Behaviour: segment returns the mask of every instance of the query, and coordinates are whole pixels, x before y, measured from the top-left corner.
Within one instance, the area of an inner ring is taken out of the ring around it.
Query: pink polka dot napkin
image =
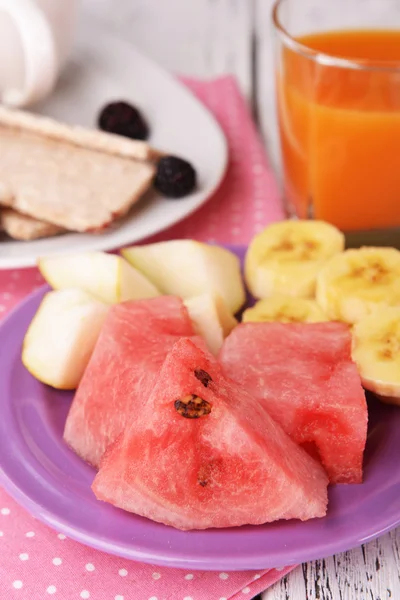
[[[285,575],[291,568],[241,572],[206,572],[172,569],[137,563],[102,553],[70,540],[37,521],[21,508],[0,488],[0,600],[44,600],[52,597],[56,600],[227,600],[250,599]],[[213,198],[196,213],[179,224],[157,236],[153,240],[187,237],[223,243],[244,244],[267,223],[283,217],[278,191],[261,143],[245,103],[233,79],[228,77],[208,83],[185,81],[217,117],[225,132],[229,143],[230,161],[226,178]],[[0,271],[0,314],[4,315],[24,297],[44,282],[36,269]]]

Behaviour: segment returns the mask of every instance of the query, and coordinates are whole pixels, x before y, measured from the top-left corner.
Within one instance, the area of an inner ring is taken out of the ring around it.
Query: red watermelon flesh
[[[326,515],[328,479],[322,467],[290,439],[268,414],[263,407],[238,385],[224,376],[221,367],[201,342],[182,338],[168,354],[151,395],[139,415],[104,455],[99,471],[93,483],[93,489],[97,498],[126,510],[183,530],[237,526],[245,524],[260,524],[281,519],[309,519]]]
[[[191,321],[181,299],[171,296],[165,296],[146,300],[125,302],[111,307],[88,366],[77,390],[65,425],[64,438],[70,447],[82,458],[93,466],[98,467],[101,457],[108,445],[114,441],[127,423],[133,419],[138,411],[139,405],[144,402],[150,393],[156,376],[174,342],[182,336],[189,336],[193,334]]]
[[[351,335],[348,326],[338,323],[299,324],[263,323],[245,323],[235,328],[225,341],[220,354],[220,359],[226,374],[238,381],[253,395],[260,400],[270,414],[297,443],[301,444],[320,458],[332,483],[360,483],[362,479],[362,466],[367,430],[367,405],[357,369],[351,358]]]

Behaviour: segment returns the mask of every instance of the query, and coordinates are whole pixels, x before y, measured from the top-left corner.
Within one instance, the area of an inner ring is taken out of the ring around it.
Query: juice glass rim
[[[400,61],[395,60],[377,61],[371,61],[367,59],[348,59],[320,52],[300,42],[290,34],[281,21],[279,14],[280,7],[289,0],[275,0],[272,10],[272,22],[275,30],[286,46],[295,52],[321,65],[332,66],[345,69],[373,71],[390,71],[400,73]]]

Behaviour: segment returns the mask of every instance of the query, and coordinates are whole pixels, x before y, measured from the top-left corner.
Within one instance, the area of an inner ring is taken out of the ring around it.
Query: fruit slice
[[[280,519],[308,519],[325,515],[327,502],[327,478],[319,464],[293,443],[260,405],[244,390],[223,376],[221,368],[211,355],[201,350],[201,345],[185,338],[176,343],[166,359],[150,398],[143,405],[141,414],[106,453],[93,485],[97,498],[129,511],[183,530],[237,526],[248,523],[259,524]]]
[[[75,396],[68,415],[64,432],[64,439],[79,456],[94,466],[98,466],[101,457],[108,445],[113,442],[126,425],[134,420],[140,412],[143,403],[150,393],[161,366],[169,350],[179,337],[193,335],[193,328],[186,309],[180,299],[171,296],[114,305],[110,309],[90,361]]]
[[[226,337],[238,323],[237,319],[231,313],[228,306],[223,298],[217,294],[213,294],[213,300],[215,304],[218,316],[223,332],[224,337]]]
[[[248,309],[243,313],[242,322],[278,322],[289,323],[298,322],[311,323],[328,321],[329,320],[314,300],[303,298],[295,298],[288,296],[276,296],[258,301],[253,307]]]
[[[189,313],[195,332],[205,340],[208,348],[214,355],[217,355],[222,345],[224,339],[237,324],[237,320],[233,317],[225,303],[221,297],[206,293],[202,295],[187,299],[184,303]]]
[[[86,253],[39,259],[38,268],[45,279],[54,289],[77,288],[85,290],[100,299],[110,304],[129,300],[155,297],[160,295],[156,287],[139,272],[128,264],[122,257],[100,252],[89,252]]]
[[[351,249],[335,257],[323,268],[318,277],[317,286],[317,300],[323,310],[329,317],[353,324],[364,318],[378,307],[400,304],[400,252],[393,248],[364,247],[359,249]]]
[[[383,401],[400,405],[400,307],[388,307],[383,310],[377,311],[356,324],[353,329],[353,348],[352,355],[358,367],[362,382],[364,387],[380,396]]]
[[[330,224],[321,221],[301,220],[296,221],[288,220],[272,224],[254,238],[249,247],[245,262],[245,274],[247,285],[255,298],[264,298],[280,294],[297,297],[313,297],[315,293],[316,277],[321,268],[330,258],[344,249],[344,237],[342,233]]]
[[[362,479],[363,454],[366,441],[368,415],[365,397],[356,365],[351,361],[351,335],[347,326],[340,323],[291,324],[273,323],[246,323],[238,325],[226,339],[219,357],[225,372],[258,399],[291,438],[321,460],[332,483],[359,483]]]
[[[49,292],[44,298],[28,329],[23,343],[22,362],[30,373],[40,381],[58,389],[74,389],[78,386],[89,360],[98,337],[109,307],[81,290],[66,290]]]
[[[191,240],[176,240],[122,249],[122,254],[130,263],[152,281],[162,293],[176,295],[185,299],[202,294],[206,292],[219,294],[226,303],[233,314],[239,310],[245,301],[245,294],[240,272],[240,263],[236,255],[221,247],[206,244]]]

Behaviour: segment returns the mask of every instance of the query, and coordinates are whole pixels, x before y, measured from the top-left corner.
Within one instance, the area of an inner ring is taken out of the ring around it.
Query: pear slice
[[[23,344],[22,357],[22,362],[27,369],[36,379],[57,389],[75,389],[79,383],[88,363],[109,308],[108,305],[94,298],[84,291],[75,289],[48,292],[44,298],[26,333]]]
[[[38,260],[38,268],[45,279],[55,290],[75,288],[84,290],[105,302],[112,304],[129,300],[144,299],[159,296],[160,294],[156,287],[141,273],[128,264],[121,256],[97,252],[86,253],[44,258]]]
[[[212,298],[215,305],[218,316],[223,332],[224,338],[228,336],[233,329],[238,324],[238,320],[234,317],[230,311],[228,306],[224,299],[218,294],[213,294]]]
[[[176,240],[140,246],[135,246],[123,249],[122,254],[130,263],[152,281],[162,293],[176,295],[185,299],[200,295],[207,292],[220,295],[227,305],[232,314],[236,313],[245,302],[245,293],[240,270],[240,262],[236,255],[223,248],[191,240]]]
[[[209,350],[216,356],[221,348],[223,343],[224,339],[237,324],[237,320],[232,315],[224,300],[220,297],[216,295],[205,293],[205,294],[187,299],[184,302],[192,321],[195,332],[202,337],[205,341]]]

